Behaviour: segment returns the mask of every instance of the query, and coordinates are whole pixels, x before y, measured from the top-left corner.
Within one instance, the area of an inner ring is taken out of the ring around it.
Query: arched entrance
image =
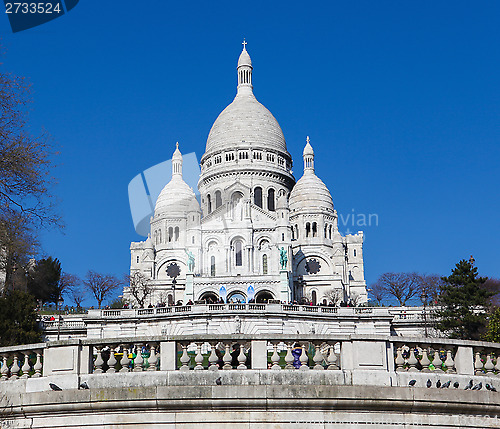
[[[232,293],[228,296],[227,301],[229,303],[245,303],[246,301],[246,296],[241,292],[237,291]]]
[[[204,301],[208,304],[217,302],[219,298],[217,294],[209,291],[204,293],[200,296],[200,300],[203,301]]]
[[[257,293],[256,296],[255,301],[258,303],[266,303],[270,300],[274,299],[274,297],[272,293],[264,290]]]

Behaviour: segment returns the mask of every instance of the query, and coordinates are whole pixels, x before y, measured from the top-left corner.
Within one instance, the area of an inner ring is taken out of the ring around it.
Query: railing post
[[[455,355],[455,367],[457,374],[462,375],[474,375],[474,361],[473,348],[464,346],[458,346],[457,351]]]
[[[161,350],[160,357],[160,371],[171,371],[176,369],[177,354],[176,345],[176,341],[170,341],[166,342],[160,342],[160,349]]]
[[[251,369],[267,369],[267,340],[251,340]]]

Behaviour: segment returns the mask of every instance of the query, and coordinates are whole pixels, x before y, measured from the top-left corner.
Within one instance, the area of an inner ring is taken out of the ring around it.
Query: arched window
[[[312,304],[315,305],[317,304],[317,295],[316,291],[312,291]]]
[[[215,257],[216,256],[211,256],[211,270],[210,274],[211,276],[215,276],[216,274]]]
[[[222,204],[222,200],[221,193],[220,191],[216,191],[215,195],[216,205],[216,209],[220,207]]]
[[[292,232],[291,230],[292,234],[292,240],[295,240],[295,229],[296,228],[292,227]]]
[[[168,229],[168,242],[171,242],[173,238],[173,229],[174,228],[170,227]]]
[[[242,266],[242,242],[238,240],[238,241],[235,242],[235,265],[238,266]]]
[[[329,239],[333,238],[332,237],[332,227],[330,224],[329,229]]]
[[[136,262],[139,263],[140,262],[140,258],[138,255],[136,258]]]
[[[267,206],[269,211],[275,211],[275,190],[272,188],[268,190]]]
[[[162,240],[162,236],[161,232],[162,232],[160,228],[159,233],[159,241],[161,244]]]
[[[317,237],[317,224],[318,223],[314,222],[312,224],[312,233],[313,237]]]
[[[168,294],[167,301],[168,305],[171,306],[174,304],[173,300],[173,296],[172,294]]]
[[[295,226],[295,237],[298,241],[299,237],[299,231],[297,223]]]
[[[196,243],[195,242],[195,238],[196,237],[192,236],[192,244]]]
[[[177,227],[179,226],[175,227],[175,241],[178,241],[179,239],[179,227]]]
[[[265,253],[262,257],[262,262],[263,274],[268,274],[268,259],[266,254]]]
[[[310,236],[310,234],[311,226],[309,222],[307,222],[306,225],[306,238]]]
[[[324,231],[324,238],[327,238],[328,225],[325,224]]]
[[[259,207],[262,208],[262,188],[260,187],[256,187],[254,190],[254,204]]]
[[[211,197],[209,193],[207,196],[207,207],[208,213],[209,215],[212,211],[212,206]]]

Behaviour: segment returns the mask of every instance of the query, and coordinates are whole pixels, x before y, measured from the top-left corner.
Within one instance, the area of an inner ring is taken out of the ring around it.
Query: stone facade
[[[329,189],[314,172],[314,152],[308,138],[304,151],[304,174],[296,183],[292,171],[292,159],[287,149],[283,133],[276,119],[254,96],[252,82],[253,66],[245,46],[239,58],[237,70],[238,82],[236,97],[219,116],[210,130],[204,154],[201,159],[201,171],[198,187],[200,200],[182,178],[182,156],[178,144],[172,158],[172,178],[159,195],[151,222],[151,233],[145,241],[131,243],[131,274],[139,272],[149,279],[155,290],[148,300],[154,304],[160,301],[171,303],[203,300],[214,301],[221,297],[228,301],[244,302],[254,297],[257,302],[276,300],[287,302],[305,297],[314,303],[329,302],[333,290],[344,302],[352,299],[360,303],[367,301],[363,262],[363,232],[343,237],[338,230],[337,215]],[[125,288],[124,297],[133,302],[129,289]]]

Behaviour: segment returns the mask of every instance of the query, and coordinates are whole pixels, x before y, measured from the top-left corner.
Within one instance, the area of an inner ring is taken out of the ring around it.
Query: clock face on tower
[[[312,259],[307,260],[305,266],[305,268],[308,274],[316,274],[320,272],[321,266],[319,262],[319,261],[314,258],[310,258]]]

